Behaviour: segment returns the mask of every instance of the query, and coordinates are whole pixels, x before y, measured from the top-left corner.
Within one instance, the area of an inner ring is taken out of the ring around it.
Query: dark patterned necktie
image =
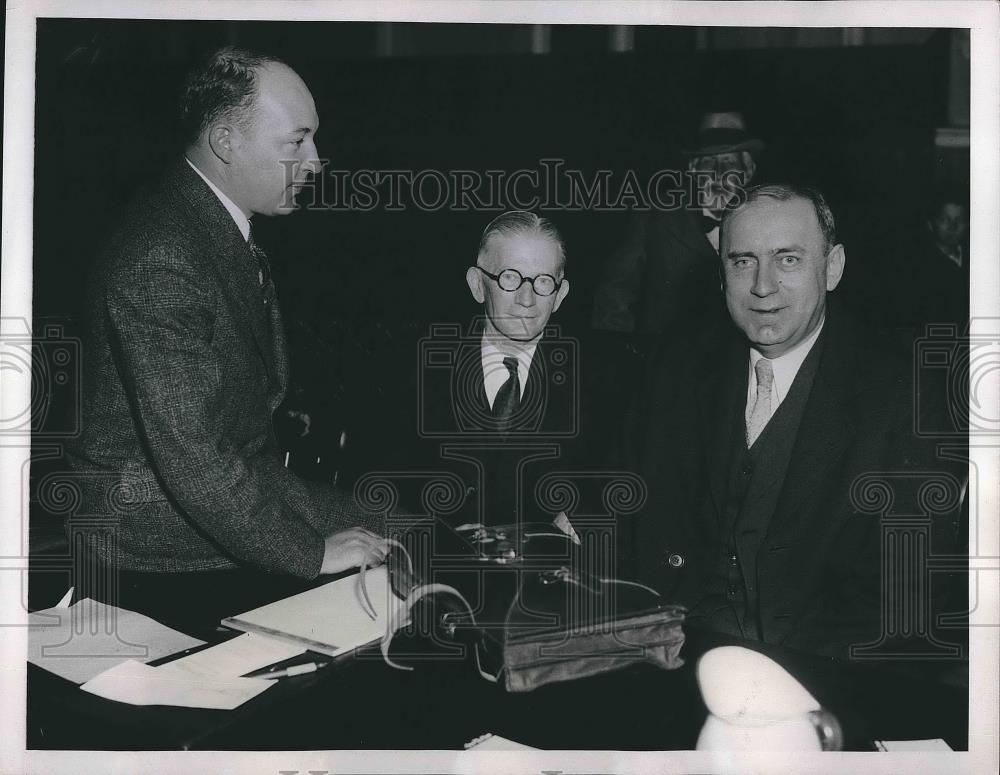
[[[503,363],[507,370],[510,377],[502,384],[495,397],[492,409],[493,418],[497,421],[498,427],[501,433],[507,432],[519,407],[520,399],[520,384],[518,372],[518,362],[515,357],[510,356],[503,358]]]
[[[256,263],[259,284],[263,300],[265,305],[270,304],[275,298],[275,289],[271,274],[271,267],[265,252],[255,241],[252,227],[248,237],[248,248]]]

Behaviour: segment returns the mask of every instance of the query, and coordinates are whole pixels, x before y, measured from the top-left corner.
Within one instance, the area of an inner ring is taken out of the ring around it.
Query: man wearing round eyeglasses
[[[470,523],[497,525],[551,520],[558,510],[537,487],[550,473],[567,468],[570,443],[579,450],[580,386],[578,378],[575,340],[564,338],[549,320],[569,294],[563,239],[552,223],[528,211],[509,211],[489,222],[481,235],[474,264],[464,273],[471,295],[481,311],[468,322],[437,321],[420,340],[416,360],[411,350],[391,359],[396,364],[416,363],[416,373],[396,380],[399,390],[387,390],[362,441],[359,470],[374,467],[400,475],[389,475],[402,507],[418,513],[434,513],[455,526]],[[437,480],[449,494],[446,503],[429,503],[424,473],[443,473]]]
[[[484,305],[486,316],[484,338],[499,349],[523,352],[540,337],[549,319],[569,293],[569,281],[564,278],[565,256],[561,238],[550,222],[531,213],[520,211],[511,211],[500,216],[487,227],[481,240],[476,267],[469,267],[466,277],[471,293],[477,302]]]
[[[466,271],[466,280],[474,300],[482,305],[484,314],[456,339],[434,345],[448,349],[451,369],[425,368],[420,377],[422,386],[421,427],[432,447],[419,453],[421,462],[441,456],[440,444],[446,440],[450,444],[447,465],[463,482],[464,503],[453,516],[457,521],[499,525],[543,518],[535,493],[535,484],[563,457],[554,445],[572,433],[572,420],[579,414],[574,404],[573,360],[567,343],[546,330],[551,317],[569,293],[569,282],[565,277],[565,254],[561,235],[550,222],[528,211],[509,211],[495,218],[483,231],[475,264]]]
[[[480,349],[482,382],[478,368],[468,368],[469,379],[462,381],[468,388],[453,409],[460,415],[469,411],[490,418],[483,426],[502,432],[536,430],[549,402],[547,379],[540,375],[547,369],[544,363],[531,370],[537,359],[536,350],[551,316],[569,293],[569,281],[564,278],[565,254],[561,236],[549,221],[527,211],[510,211],[497,217],[485,228],[480,241],[476,265],[467,270],[466,279],[473,297],[485,309]],[[488,406],[481,404],[484,394]]]

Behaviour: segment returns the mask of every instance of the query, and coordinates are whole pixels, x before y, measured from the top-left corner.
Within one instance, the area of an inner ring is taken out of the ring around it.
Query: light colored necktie
[[[767,424],[772,414],[772,401],[773,371],[771,361],[765,358],[760,358],[755,365],[755,371],[757,382],[757,393],[751,409],[749,406],[746,415],[747,444],[750,448],[757,439]]]

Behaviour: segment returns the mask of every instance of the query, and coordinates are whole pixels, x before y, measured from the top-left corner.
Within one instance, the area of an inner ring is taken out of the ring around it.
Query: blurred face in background
[[[961,247],[967,238],[969,224],[968,213],[965,207],[956,203],[944,203],[928,222],[928,226],[937,245],[948,252]]]
[[[752,156],[748,151],[735,152],[695,157],[689,163],[689,170],[698,177],[698,196],[697,207],[706,208],[718,218],[728,204],[736,195],[741,188],[748,185],[756,169]]]

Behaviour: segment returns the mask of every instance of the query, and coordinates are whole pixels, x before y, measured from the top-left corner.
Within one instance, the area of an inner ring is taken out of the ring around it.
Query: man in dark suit
[[[282,466],[271,419],[287,390],[288,366],[281,313],[266,257],[252,238],[251,218],[292,213],[297,192],[320,167],[314,141],[319,122],[310,91],[296,73],[282,62],[235,49],[221,49],[189,75],[180,110],[190,136],[184,158],[132,203],[98,263],[93,289],[83,395],[84,429],[70,457],[82,488],[81,514],[104,521],[111,536],[92,545],[98,563],[123,576],[122,594],[133,588],[136,607],[153,605],[156,594],[141,592],[153,581],[168,590],[192,583],[208,592],[225,587],[236,568],[308,579],[382,558],[385,546],[375,516],[362,513],[348,496],[330,487],[303,481]]]
[[[404,391],[416,391],[418,400],[392,399],[385,418],[377,447],[388,448],[397,473],[387,475],[400,486],[401,497],[411,509],[444,517],[452,524],[505,524],[554,518],[549,496],[536,490],[544,475],[564,462],[564,445],[577,435],[578,413],[575,347],[548,323],[568,295],[570,285],[565,276],[565,254],[561,236],[550,222],[530,212],[512,211],[498,216],[483,230],[476,263],[465,274],[470,293],[485,313],[467,326],[436,324],[420,343],[416,378],[402,381]],[[449,486],[442,489],[425,490],[420,473]],[[433,503],[420,502],[433,492]]]
[[[638,575],[690,608],[689,623],[734,635],[826,654],[847,655],[850,646],[880,643],[900,611],[885,603],[886,595],[919,602],[914,622],[930,614],[930,597],[943,591],[936,577],[928,588],[922,557],[913,556],[914,577],[893,578],[882,552],[900,517],[911,520],[907,540],[924,552],[947,553],[953,549],[962,477],[942,471],[932,446],[916,438],[912,366],[859,327],[826,296],[837,287],[846,263],[844,247],[837,243],[832,214],[819,192],[791,186],[762,186],[750,190],[746,202],[725,212],[722,223],[721,252],[726,302],[733,324],[665,343],[644,398],[633,417],[628,455],[649,488],[649,501],[636,520],[623,524],[625,560],[633,563]],[[926,486],[949,493],[928,516]],[[891,491],[888,504],[881,510],[872,494]]]
[[[929,325],[953,324],[963,333],[969,322],[970,289],[969,216],[967,192],[943,189],[934,192],[926,207],[924,229],[907,240],[901,248],[888,255],[894,288],[893,309],[895,323],[916,328],[921,332]]]
[[[686,197],[682,207],[668,210],[654,209],[637,214],[629,223],[623,243],[605,265],[603,278],[595,294],[592,322],[594,329],[656,335],[669,332],[675,323],[685,326],[723,310],[718,289],[719,222],[726,205],[755,176],[756,158],[764,144],[748,134],[742,114],[734,112],[710,112],[703,116],[694,147],[685,150],[692,200]]]

